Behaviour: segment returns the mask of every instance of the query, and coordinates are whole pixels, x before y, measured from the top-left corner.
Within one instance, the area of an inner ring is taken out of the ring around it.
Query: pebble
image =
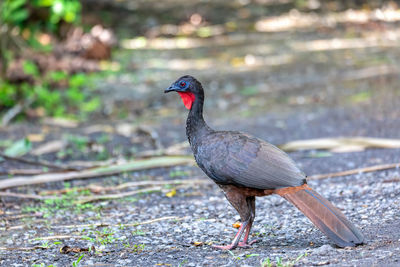
[[[327,244],[312,250],[312,254],[315,255],[319,255],[321,256],[326,255],[335,250],[331,245],[327,245]]]

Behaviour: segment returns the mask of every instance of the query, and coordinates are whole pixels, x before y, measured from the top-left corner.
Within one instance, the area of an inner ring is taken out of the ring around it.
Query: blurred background
[[[190,74],[198,78],[206,90],[206,119],[217,128],[231,128],[249,131],[274,143],[297,139],[326,136],[367,135],[389,138],[392,134],[382,130],[398,122],[399,76],[400,10],[398,1],[241,0],[197,1],[168,0],[164,1],[84,0],[6,0],[1,2],[0,27],[0,113],[3,127],[12,124],[15,137],[23,138],[35,132],[40,136],[28,136],[28,141],[39,142],[48,139],[41,126],[59,124],[77,126],[103,122],[110,125],[122,121],[135,125],[148,126],[162,132],[161,141],[137,142],[137,146],[123,153],[131,155],[145,146],[153,149],[155,143],[166,145],[185,140],[183,128],[186,112],[177,95],[164,95],[162,91],[180,76]],[[125,125],[119,127],[122,138],[129,137],[133,127]],[[80,134],[87,135],[97,131],[87,131]]]

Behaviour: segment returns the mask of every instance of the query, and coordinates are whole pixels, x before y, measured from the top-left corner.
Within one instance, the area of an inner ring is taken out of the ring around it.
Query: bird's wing
[[[284,152],[278,148],[260,139],[238,132],[213,132],[206,137],[197,147],[195,155],[196,160],[201,169],[210,177],[218,183],[225,184],[232,184],[247,187],[261,189],[272,189],[284,187],[298,186],[305,183],[305,175],[297,167],[291,158]]]

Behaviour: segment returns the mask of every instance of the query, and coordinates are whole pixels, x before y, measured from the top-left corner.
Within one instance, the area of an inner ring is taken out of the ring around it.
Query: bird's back
[[[255,137],[240,132],[224,131],[213,131],[201,137],[192,147],[196,161],[201,169],[218,184],[231,184],[239,186],[260,189],[273,189],[285,187],[299,186],[305,183],[305,175],[297,167],[287,154],[275,146]]]

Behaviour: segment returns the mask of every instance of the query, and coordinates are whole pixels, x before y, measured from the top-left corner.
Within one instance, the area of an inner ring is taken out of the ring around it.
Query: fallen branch
[[[160,191],[162,190],[162,187],[158,187],[154,186],[138,190],[119,193],[113,194],[109,194],[94,196],[92,196],[81,198],[75,203],[79,204],[82,204],[95,201],[113,199],[117,199],[142,193],[148,193]],[[193,180],[189,180],[189,182],[182,181],[174,183],[166,183],[169,181],[157,181],[162,185],[164,184],[173,185],[171,184],[180,185],[175,189],[180,188],[184,188],[189,186],[193,184]],[[205,184],[211,184],[211,181],[203,180],[194,180],[196,181]]]
[[[23,218],[32,217],[39,217],[43,215],[42,213],[36,213],[32,214],[19,214],[17,215],[5,214],[2,216],[4,220],[11,221],[11,220],[15,220]],[[11,215],[9,216],[7,218],[7,215]]]
[[[39,249],[47,249],[50,247],[37,246],[33,246],[35,247],[0,247],[0,250],[9,250],[11,251],[16,250],[29,251]]]
[[[135,226],[150,224],[162,221],[175,220],[177,220],[176,221],[185,219],[185,217],[169,216],[165,216],[167,217],[162,217],[146,221],[127,224],[110,224],[106,223],[84,224],[62,225],[49,225],[48,227],[51,229],[62,229],[81,228],[86,228],[107,227],[137,227]],[[24,229],[28,225],[15,225],[17,226],[5,227],[0,227],[0,231],[20,229]]]
[[[32,160],[20,157],[15,157],[7,155],[1,152],[0,151],[0,156],[6,159],[20,162],[28,164],[37,166],[39,165],[40,166],[57,169],[64,171],[72,171],[72,170],[76,171],[78,169],[68,166],[67,166],[56,164],[41,160]]]
[[[47,173],[49,172],[44,172],[43,170],[39,169],[11,169],[0,173],[0,175],[28,175],[37,175]]]
[[[400,163],[395,163],[391,164],[388,164],[378,165],[361,168],[354,169],[350,170],[332,173],[324,174],[313,175],[307,178],[309,180],[319,180],[334,177],[345,176],[370,172],[385,170],[394,168],[398,168],[400,167]]]
[[[92,196],[81,198],[77,201],[76,200],[76,204],[82,204],[101,200],[116,199],[117,199],[138,194],[143,193],[148,193],[153,192],[160,191],[163,189],[160,187],[149,187],[151,188],[146,188],[138,190],[125,192],[114,194],[109,194],[94,196]]]
[[[29,98],[29,99],[22,103],[19,103],[17,104],[6,112],[6,113],[2,118],[2,126],[7,126],[10,121],[15,117],[22,112],[32,104],[35,100],[35,98]]]
[[[174,179],[174,180],[151,181],[151,180],[147,181],[131,182],[121,184],[116,186],[108,187],[104,187],[97,185],[89,185],[84,187],[74,188],[68,188],[57,190],[42,191],[40,195],[47,195],[62,194],[74,191],[81,192],[79,191],[89,190],[93,192],[99,192],[114,191],[132,187],[148,186],[167,185],[174,185],[189,184],[193,185],[198,184],[212,184],[212,181],[208,179],[187,179],[189,180]]]
[[[81,192],[79,191],[89,190],[97,192],[101,192],[117,190],[124,189],[130,187],[148,186],[163,185],[183,185],[206,184],[212,184],[211,180],[203,179],[192,179],[190,180],[180,180],[158,181],[149,181],[133,182],[121,184],[115,187],[104,187],[91,185],[86,187],[74,188],[70,188],[58,190],[53,190],[42,192],[41,195],[25,194],[16,193],[12,192],[0,192],[0,197],[10,197],[26,199],[44,200],[45,199],[55,199],[59,197],[55,196],[50,196],[48,195],[62,194],[74,191]],[[153,192],[157,191],[161,191],[161,187],[151,187],[138,190],[114,194],[91,196],[79,199],[76,203],[80,204],[85,203],[102,200],[111,199],[116,199],[141,193]]]
[[[59,173],[51,173],[27,177],[22,177],[22,176],[6,179],[0,181],[0,189],[10,188],[20,186],[36,184],[51,182],[62,181],[77,179],[83,179],[106,176],[114,175],[126,172],[143,170],[155,168],[168,167],[179,165],[193,164],[194,160],[190,157],[158,157],[155,158],[133,161],[122,164],[96,168],[80,171],[75,171]]]
[[[39,200],[48,199],[52,197],[40,196],[41,195],[24,194],[9,192],[0,192],[0,197],[11,197],[27,199],[34,199]]]
[[[171,185],[192,184],[212,184],[212,181],[209,179],[196,179],[182,180],[174,179],[176,180],[156,181],[150,181],[130,182],[121,184],[115,187],[103,188],[106,190],[114,190],[114,189],[118,190],[130,187],[134,187],[150,185]]]
[[[400,139],[373,138],[371,137],[339,137],[337,138],[319,138],[315,139],[303,140],[292,141],[285,144],[279,145],[278,147],[285,151],[312,150],[320,149],[329,150],[335,152],[347,152],[362,151],[368,148],[400,148]]]
[[[57,235],[55,236],[50,236],[40,237],[32,239],[29,240],[29,242],[35,241],[48,240],[66,239],[72,238],[77,239],[83,239],[83,237],[81,236],[64,235]]]
[[[44,154],[47,154],[57,152],[61,150],[62,149],[64,149],[67,144],[68,143],[64,140],[54,140],[43,144],[36,148],[31,151],[31,154],[36,156],[40,156]]]

